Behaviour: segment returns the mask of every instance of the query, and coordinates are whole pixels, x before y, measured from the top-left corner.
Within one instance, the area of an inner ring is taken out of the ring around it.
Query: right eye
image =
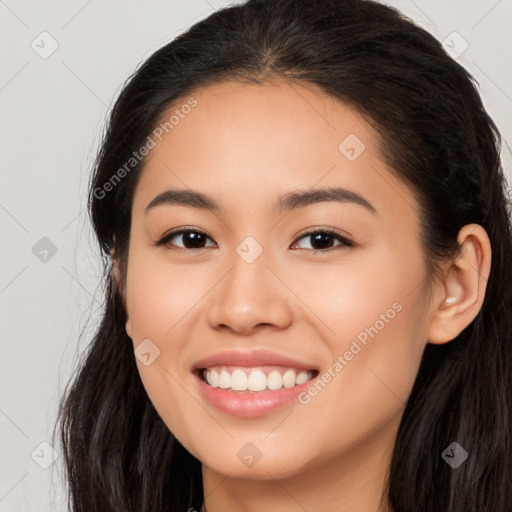
[[[154,244],[160,246],[162,245],[172,250],[197,250],[205,248],[203,245],[207,239],[213,240],[204,232],[197,229],[186,229],[180,228],[167,233]],[[171,242],[172,239],[180,237],[184,246],[180,247]]]

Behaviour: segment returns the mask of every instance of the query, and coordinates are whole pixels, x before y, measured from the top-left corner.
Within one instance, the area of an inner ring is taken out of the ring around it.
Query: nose
[[[288,327],[292,323],[293,315],[291,299],[291,293],[277,276],[276,270],[268,268],[264,253],[250,264],[235,254],[232,267],[212,291],[207,318],[212,328],[231,331],[241,335],[249,335],[262,328],[269,329],[280,329]]]

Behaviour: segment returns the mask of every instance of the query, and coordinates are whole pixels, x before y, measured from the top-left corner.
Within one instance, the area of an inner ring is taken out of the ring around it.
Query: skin
[[[487,234],[480,225],[466,225],[458,235],[462,249],[459,258],[442,266],[442,279],[428,279],[418,225],[418,205],[412,191],[394,177],[383,161],[376,132],[355,109],[327,96],[312,86],[278,81],[263,86],[227,82],[198,90],[192,95],[199,103],[151,151],[134,196],[127,272],[115,269],[122,285],[128,318],[126,329],[136,348],[146,338],[157,346],[161,353],[148,367],[136,359],[140,375],[149,396],[165,423],[186,449],[201,461],[207,512],[246,511],[391,511],[386,501],[378,508],[399,424],[427,343],[448,343],[473,320],[482,305],[492,255]],[[295,401],[278,412],[255,418],[239,418],[220,411],[204,399],[190,370],[198,359],[228,349],[264,348],[310,363],[324,374],[350,347],[353,340],[397,303],[402,307],[321,391],[306,404]],[[358,193],[374,206],[375,213],[356,203],[322,202],[277,215],[271,206],[282,193],[336,185]],[[192,189],[210,195],[220,206],[220,212],[214,213],[188,206],[163,204],[144,213],[151,200],[169,188]],[[301,234],[317,227],[340,230],[354,245],[339,245],[335,238],[329,252],[313,254],[314,240]],[[167,231],[177,227],[196,228],[208,233],[204,249],[186,249],[180,234],[165,246],[154,245]],[[254,238],[264,251],[253,263],[247,263],[235,250],[248,235]],[[365,150],[352,162],[337,147],[351,133],[365,144]],[[259,462],[248,468],[236,454],[249,441],[262,453]]]

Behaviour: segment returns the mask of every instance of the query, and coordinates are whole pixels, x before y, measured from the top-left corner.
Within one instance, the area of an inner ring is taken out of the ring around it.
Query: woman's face
[[[186,449],[213,470],[227,475],[263,479],[288,477],[333,461],[388,457],[427,342],[430,298],[418,224],[418,207],[412,192],[390,174],[379,152],[377,134],[357,111],[321,93],[313,87],[280,81],[272,85],[246,85],[230,82],[201,89],[175,106],[166,118],[175,117],[157,136],[134,196],[126,283],[127,331],[134,343],[140,375],[151,400],[164,422]],[[190,231],[164,237],[177,228]],[[204,203],[192,194],[208,197]],[[207,372],[210,384],[203,381]]]

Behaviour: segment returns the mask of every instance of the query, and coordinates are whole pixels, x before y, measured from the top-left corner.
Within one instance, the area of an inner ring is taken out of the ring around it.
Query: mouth
[[[217,410],[232,416],[243,418],[254,418],[274,413],[288,406],[296,406],[300,403],[298,399],[300,393],[305,391],[319,374],[319,368],[307,363],[273,351],[260,349],[247,351],[234,350],[221,352],[208,356],[196,362],[191,369],[198,387],[199,393],[207,406],[214,406]]]
[[[196,374],[207,386],[233,392],[258,393],[269,391],[277,391],[283,389],[291,389],[304,384],[314,379],[319,374],[318,370],[314,369],[305,370],[301,368],[296,368],[284,366],[270,365],[255,367],[249,367],[230,365],[216,365],[208,367],[196,369]]]

